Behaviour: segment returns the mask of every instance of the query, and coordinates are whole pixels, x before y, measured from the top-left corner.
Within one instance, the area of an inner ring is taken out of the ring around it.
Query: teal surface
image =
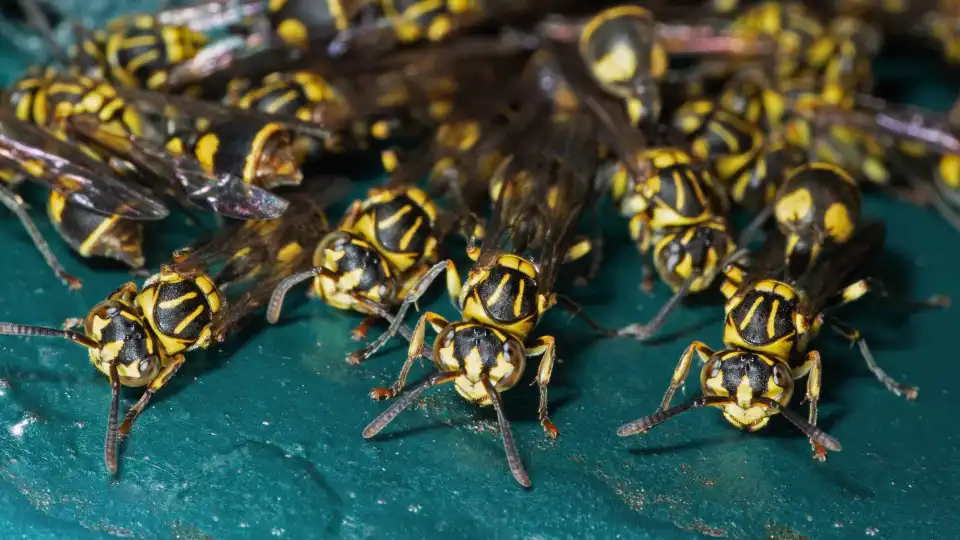
[[[655,408],[679,356],[692,338],[718,347],[722,321],[719,306],[708,299],[692,302],[671,320],[657,344],[594,340],[584,325],[555,309],[537,331],[557,336],[560,357],[551,389],[552,415],[562,434],[555,442],[545,439],[536,418],[536,390],[521,383],[504,398],[533,488],[519,489],[507,471],[493,410],[467,406],[448,387],[435,390],[372,441],[363,441],[359,431],[385,407],[367,398],[369,388],[393,380],[406,350],[399,342],[361,367],[346,365],[342,356],[357,345],[347,337],[360,318],[308,301],[286,312],[284,325],[254,328],[229,349],[196,354],[142,416],[122,451],[121,473],[115,481],[104,471],[101,454],[110,388],[79,347],[53,340],[0,339],[0,530],[3,538],[418,538],[838,538],[945,538],[960,529],[960,449],[955,420],[960,381],[956,375],[956,310],[909,314],[892,300],[872,299],[848,308],[846,319],[862,329],[880,363],[893,375],[920,388],[919,400],[910,404],[890,394],[869,375],[855,350],[827,333],[820,342],[825,364],[821,424],[845,446],[825,463],[811,461],[808,443],[779,417],[760,434],[745,434],[730,427],[712,410],[670,421],[643,437],[618,439],[615,427]],[[53,279],[13,218],[0,212],[4,264],[0,265],[0,320],[53,325],[80,315],[129,277],[123,270],[88,267],[54,240],[54,251],[86,283],[82,291],[70,294]],[[919,298],[942,292],[959,299],[960,235],[929,211],[870,196],[865,213],[888,221],[889,247],[875,270],[894,293]],[[609,326],[648,319],[669,295],[660,283],[651,297],[638,291],[640,258],[627,238],[625,221],[612,217],[605,225],[609,246],[600,279],[586,288],[563,287],[595,317]],[[152,267],[198,232],[175,220],[153,229]],[[952,100],[951,89],[930,85],[913,100],[942,108]],[[438,291],[422,306],[453,316],[449,303]],[[139,397],[137,391],[126,391],[126,406]],[[697,393],[695,374],[685,396]]]

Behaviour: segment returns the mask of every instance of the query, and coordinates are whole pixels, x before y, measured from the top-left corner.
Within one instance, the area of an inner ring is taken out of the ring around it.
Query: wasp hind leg
[[[835,331],[850,341],[852,346],[857,345],[868,368],[883,385],[890,391],[896,395],[904,398],[908,400],[915,400],[919,390],[915,387],[902,384],[889,375],[878,365],[869,348],[859,331],[837,320],[833,320],[830,325]]]
[[[121,438],[128,435],[134,421],[147,405],[155,393],[166,384],[173,377],[184,362],[184,355],[177,355],[171,359],[169,364],[163,368],[151,382],[137,403],[132,406],[125,416],[119,428],[119,434]]]
[[[809,403],[809,408],[808,423],[812,426],[816,427],[818,418],[818,406],[820,397],[822,374],[822,366],[820,354],[816,351],[808,351],[806,362],[810,367],[807,382],[806,392],[804,401]],[[810,440],[813,451],[813,458],[822,462],[826,460],[827,454],[826,448],[821,444],[813,440]]]
[[[5,186],[0,185],[0,202],[10,210],[19,220],[29,236],[32,242],[47,264],[54,272],[60,281],[67,285],[70,290],[79,290],[82,286],[81,280],[67,273],[59,262],[26,210],[26,205],[21,197]]]
[[[539,387],[540,396],[538,410],[538,414],[541,425],[547,436],[551,438],[557,438],[559,432],[549,417],[547,388],[551,378],[556,356],[555,339],[551,336],[541,336],[533,346],[525,350],[526,356],[541,356],[536,382]]]

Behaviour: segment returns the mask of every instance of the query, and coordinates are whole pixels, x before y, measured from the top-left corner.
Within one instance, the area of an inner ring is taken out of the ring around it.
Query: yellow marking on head
[[[737,388],[736,395],[737,402],[744,410],[748,409],[751,405],[753,397],[753,392],[748,375],[744,375]]]
[[[124,341],[119,340],[113,341],[100,345],[99,350],[99,354],[101,362],[112,362],[117,358],[124,345]]]
[[[193,299],[198,296],[195,290],[177,297],[160,303],[159,302],[158,307],[162,309],[170,309],[175,307],[185,302]]]
[[[519,289],[515,297],[513,309],[515,317],[519,317],[522,313],[522,304],[524,296],[525,290],[525,280],[521,279],[519,281]]]
[[[187,316],[178,323],[174,330],[174,334],[179,334],[194,320],[204,311],[204,306],[197,306],[197,308]]]
[[[754,317],[756,312],[761,304],[764,300],[762,297],[758,297],[753,304],[749,309],[740,325],[739,329],[743,331],[749,326]]]

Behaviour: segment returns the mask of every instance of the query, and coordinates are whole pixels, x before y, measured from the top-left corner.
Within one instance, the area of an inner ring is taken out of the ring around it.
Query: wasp
[[[712,178],[690,154],[680,148],[661,147],[644,150],[635,155],[636,169],[648,172],[637,179],[621,161],[608,172],[607,180],[622,215],[630,218],[630,234],[644,258],[642,289],[652,290],[652,272],[645,256],[652,251],[653,266],[658,274],[674,291],[674,295],[648,325],[629,325],[620,331],[621,335],[633,335],[639,339],[645,339],[655,334],[683,296],[708,289],[726,259],[734,254],[736,248],[724,214],[719,191]]]
[[[313,279],[311,294],[339,309],[357,311],[369,316],[354,333],[355,339],[363,339],[368,327],[379,314],[370,310],[362,298],[377,304],[393,306],[404,300],[410,289],[436,260],[441,236],[440,214],[435,202],[421,189],[411,186],[373,188],[367,199],[352,204],[336,228],[317,243],[313,255],[313,268],[289,277],[278,285],[271,299],[267,317],[269,322],[277,323],[286,294],[299,283]],[[363,359],[351,357],[351,363],[357,363]]]
[[[784,280],[777,268],[782,267],[783,236],[773,235],[755,268],[745,273],[739,265],[727,266],[723,294],[728,297],[723,337],[724,349],[716,352],[699,340],[690,345],[681,357],[659,408],[654,413],[621,426],[617,435],[627,436],[646,432],[670,418],[689,410],[709,406],[721,409],[726,420],[739,429],[755,431],[766,426],[772,415],[779,413],[808,437],[818,460],[825,459],[827,450],[839,451],[841,447],[838,441],[816,427],[822,373],[821,354],[809,347],[825,323],[857,345],[871,370],[890,390],[909,399],[915,398],[916,390],[896,382],[878,367],[860,333],[836,319],[828,310],[859,299],[869,291],[869,281],[863,280],[844,285],[849,275],[871,254],[882,246],[885,230],[881,222],[872,222],[861,227],[842,249],[834,249],[801,275]],[[703,396],[675,408],[670,406],[674,394],[687,377],[695,354],[703,363],[700,379]],[[787,409],[797,380],[807,376],[806,400],[810,403],[808,420]]]
[[[186,26],[175,26],[162,24],[153,16],[146,14],[121,17],[112,21],[102,30],[79,29],[78,41],[67,50],[67,57],[71,66],[86,75],[111,81],[119,85],[163,91],[168,89],[170,71],[178,65],[194,57],[209,41],[205,35]]]
[[[527,357],[541,356],[536,380],[541,392],[538,413],[543,430],[551,438],[560,434],[548,414],[547,390],[554,366],[556,345],[553,336],[542,336],[531,341],[531,335],[545,311],[565,301],[553,290],[559,264],[580,258],[589,251],[589,245],[579,241],[574,233],[577,219],[597,195],[595,184],[577,159],[569,160],[562,155],[546,157],[518,149],[500,165],[498,172],[505,180],[480,246],[467,250],[474,263],[464,284],[451,260],[434,264],[408,295],[385,335],[391,335],[400,327],[405,312],[441,274],[445,275],[448,292],[455,301],[461,315],[458,321],[449,321],[434,312],[423,314],[413,331],[407,358],[394,385],[371,391],[374,399],[400,398],[364,429],[364,438],[372,438],[431,386],[452,381],[457,392],[469,402],[496,408],[510,471],[517,482],[528,487],[531,481],[520,460],[499,394],[515,386],[524,372]],[[414,361],[420,356],[428,324],[438,333],[431,355],[437,371],[405,394],[401,394]],[[538,148],[541,140],[529,133],[529,149]],[[555,165],[549,168],[542,160],[548,159]],[[584,136],[569,132],[570,137]]]
[[[65,109],[80,108],[86,113],[98,115],[106,125],[119,129],[137,126],[137,116],[122,113],[123,106],[111,98],[109,92],[96,90],[97,83],[84,79],[85,88],[99,99],[71,107],[68,101],[54,101],[54,96],[72,96],[77,87],[64,81],[56,82],[51,79],[27,78],[18,83],[8,97],[12,101],[0,108],[0,159],[7,185],[0,188],[0,200],[17,215],[47,263],[70,288],[79,288],[80,282],[65,272],[24,210],[23,202],[13,190],[24,177],[50,189],[48,213],[57,233],[82,257],[100,256],[115,259],[135,268],[143,267],[141,242],[143,231],[142,221],[163,219],[169,211],[157,197],[127,181],[89,149],[67,143],[61,115]],[[44,88],[52,89],[48,100]]]
[[[248,320],[250,314],[264,304],[277,282],[309,262],[307,242],[325,230],[326,220],[322,212],[323,201],[311,197],[295,199],[295,213],[280,220],[243,222],[196,247],[178,251],[172,264],[164,265],[139,288],[132,282],[126,283],[93,308],[84,319],[68,321],[67,326],[82,324],[83,333],[70,330],[0,322],[0,334],[33,337],[59,337],[86,347],[92,364],[110,380],[112,393],[105,446],[105,464],[110,473],[117,473],[117,440],[128,435],[134,421],[160,389],[165,386],[184,364],[186,353],[222,342]],[[146,388],[140,398],[119,422],[119,395],[121,386]],[[228,299],[226,291],[228,285],[234,293]]]

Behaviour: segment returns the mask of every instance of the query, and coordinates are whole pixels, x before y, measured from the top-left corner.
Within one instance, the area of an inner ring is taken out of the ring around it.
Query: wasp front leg
[[[547,388],[549,384],[555,362],[555,339],[551,336],[542,336],[536,342],[534,346],[526,349],[525,353],[527,357],[536,356],[541,356],[536,382],[539,387],[540,396],[538,410],[539,420],[548,437],[556,438],[560,433],[549,418]]]
[[[651,293],[653,289],[654,270],[647,256],[650,250],[652,242],[652,233],[647,216],[644,214],[638,214],[631,218],[629,226],[631,237],[636,244],[641,255],[642,263],[642,267],[641,290],[646,293]]]
[[[822,374],[822,365],[820,353],[816,351],[808,351],[805,363],[809,368],[806,391],[804,401],[809,402],[809,410],[808,421],[811,426],[816,426],[818,417],[818,405],[820,397]],[[820,444],[811,439],[811,445],[814,453],[813,457],[821,462],[826,460],[826,454],[827,450]]]
[[[131,407],[120,426],[118,432],[121,438],[128,435],[134,421],[147,405],[155,393],[161,388],[169,382],[183,364],[185,359],[183,355],[177,355],[168,361],[169,362],[157,375],[150,383],[138,402]]]
[[[675,393],[684,384],[690,369],[694,352],[699,357],[702,363],[706,363],[715,352],[704,343],[699,341],[695,341],[685,350],[678,363],[673,373],[670,385],[665,393],[660,406],[658,410],[663,411],[668,409]]]
[[[406,379],[415,360],[420,357],[425,338],[425,330],[427,322],[438,333],[450,323],[445,318],[435,313],[427,312],[420,319],[414,330],[408,350],[408,354],[397,379],[389,388],[378,387],[373,389],[370,394],[373,399],[377,400],[394,398],[401,392],[405,385]]]

